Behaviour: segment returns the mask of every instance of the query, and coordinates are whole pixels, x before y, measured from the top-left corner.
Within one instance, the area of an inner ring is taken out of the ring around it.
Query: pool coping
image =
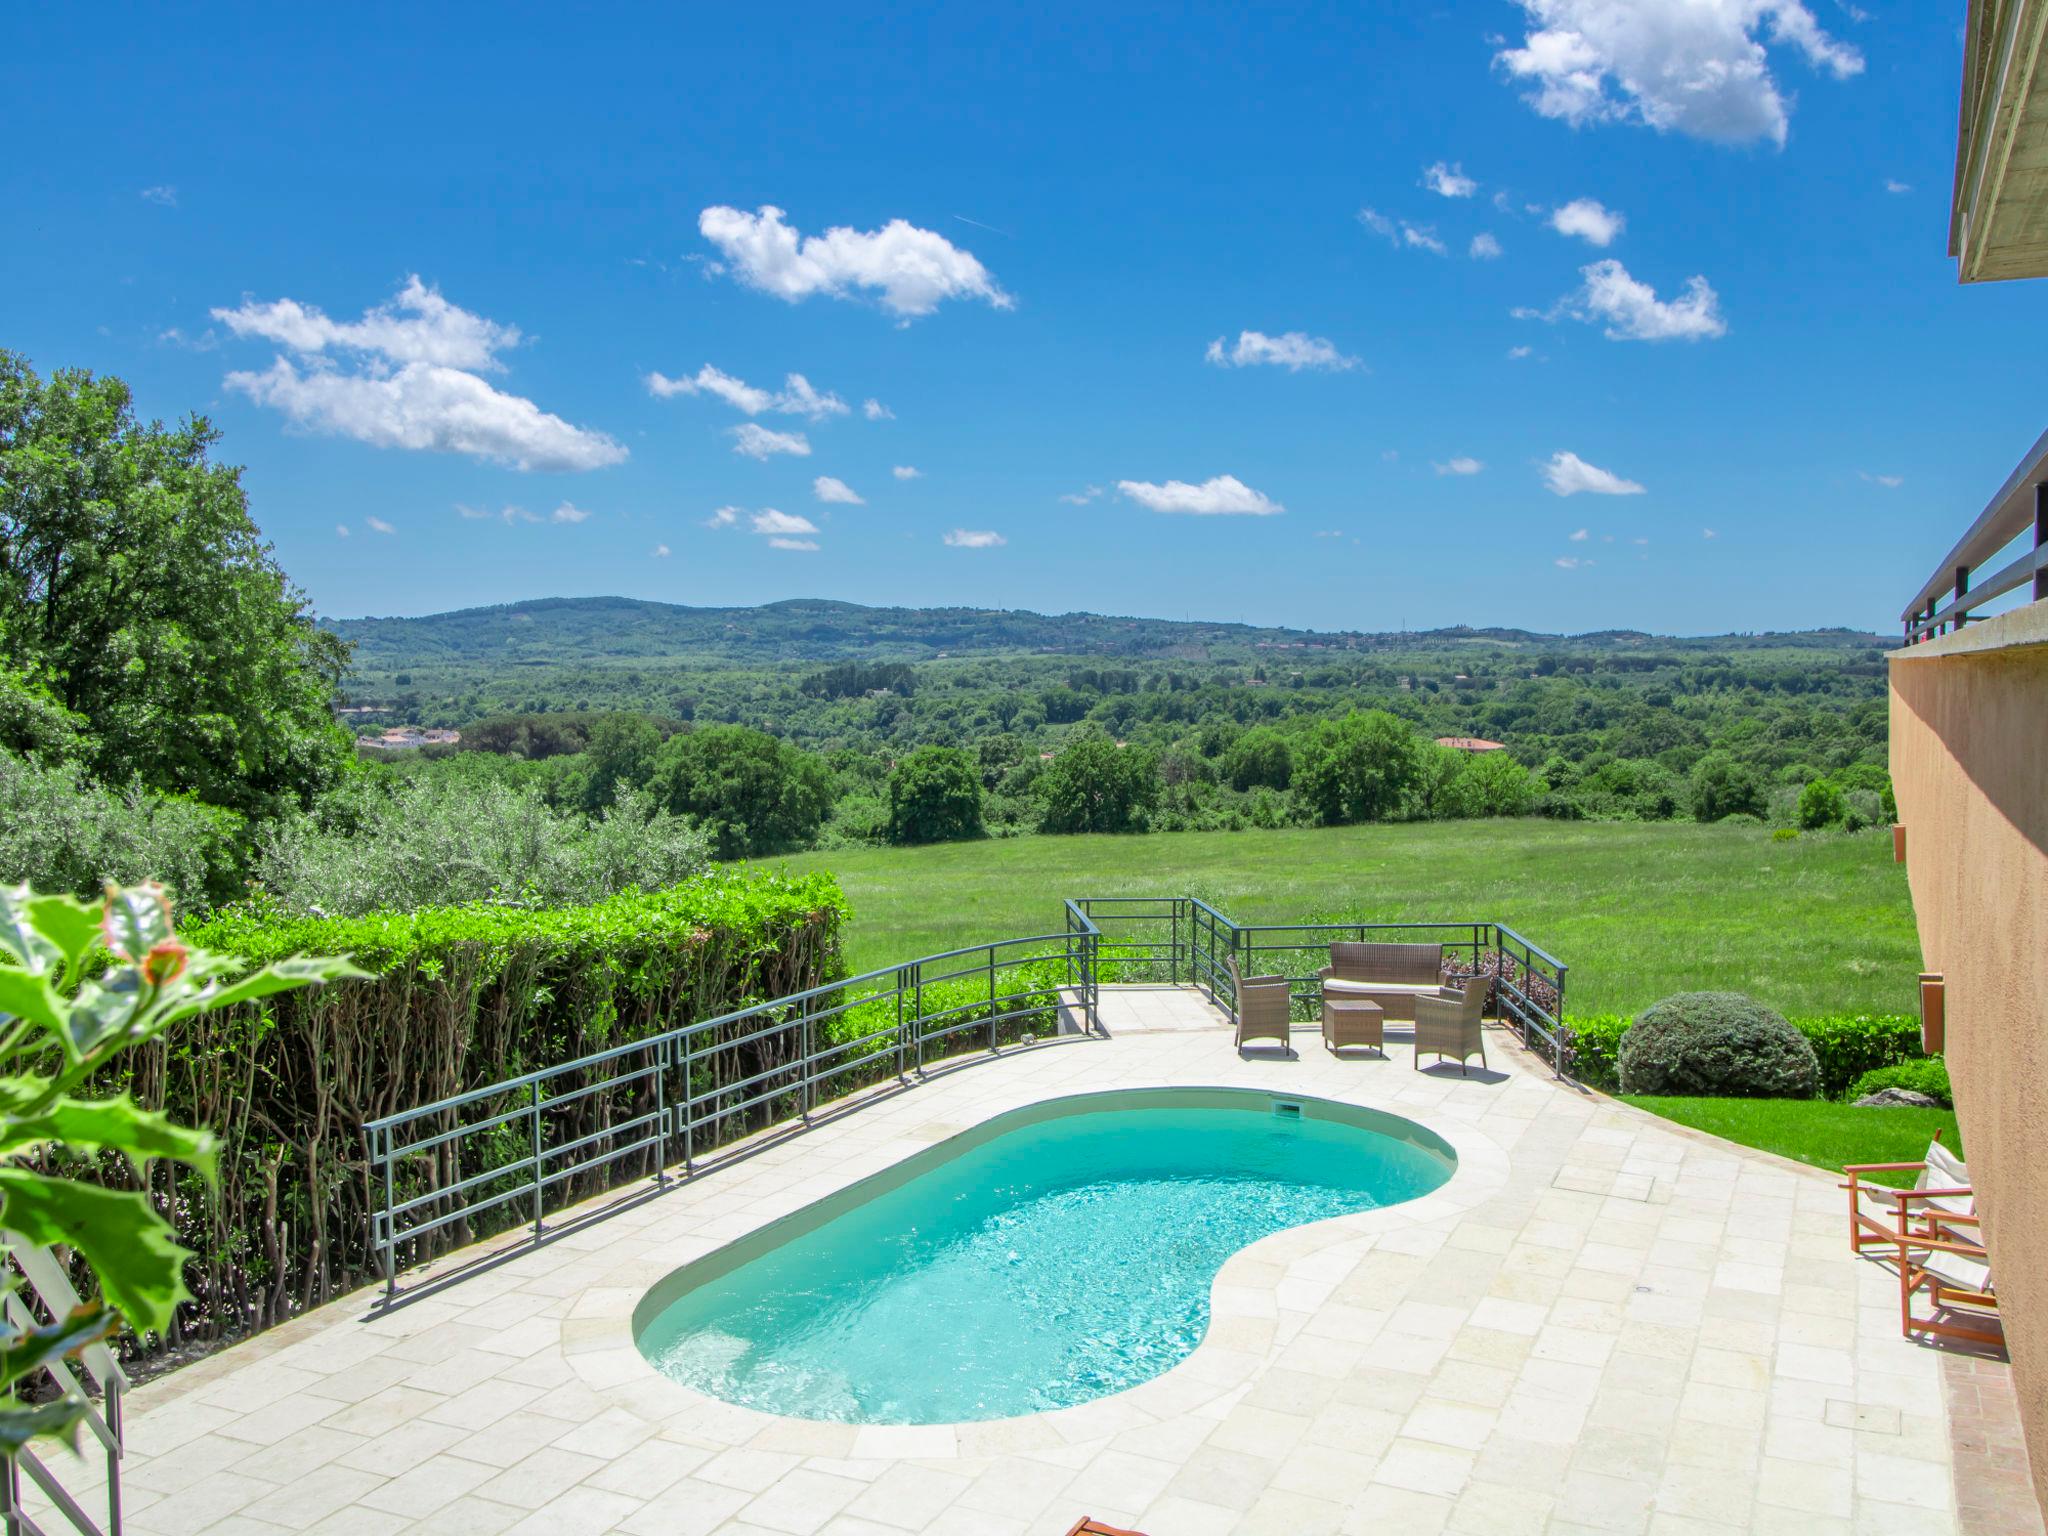
[[[1392,1236],[1449,1223],[1500,1191],[1510,1174],[1507,1150],[1473,1124],[1440,1122],[1331,1092],[1297,1095],[1263,1086],[1251,1090],[1278,1098],[1311,1097],[1408,1121],[1448,1144],[1457,1161],[1449,1180],[1430,1193],[1399,1204],[1283,1229],[1239,1249],[1222,1264],[1210,1289],[1210,1327],[1190,1355],[1155,1378],[1081,1405],[1014,1417],[927,1425],[851,1424],[773,1414],[702,1394],[662,1374],[638,1348],[635,1319],[644,1297],[678,1271],[917,1156],[930,1147],[907,1146],[880,1168],[842,1167],[838,1181],[788,1209],[763,1207],[747,1225],[715,1242],[693,1239],[674,1245],[675,1252],[620,1264],[587,1293],[565,1325],[563,1351],[583,1385],[631,1413],[728,1443],[772,1444],[776,1450],[807,1456],[945,1460],[1108,1439],[1126,1430],[1196,1412],[1250,1386],[1275,1346],[1281,1303],[1328,1291],[1358,1253]],[[948,1137],[967,1134],[1008,1113],[1080,1094],[1056,1090],[1030,1093],[947,1127]],[[1117,1086],[1119,1092],[1201,1089],[1247,1092],[1245,1083],[1195,1083],[1155,1074]]]

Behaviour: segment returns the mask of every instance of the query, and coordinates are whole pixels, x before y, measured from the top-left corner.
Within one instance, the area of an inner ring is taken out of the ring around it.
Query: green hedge
[[[757,1002],[822,984],[843,973],[839,936],[847,905],[832,876],[721,870],[655,893],[628,892],[593,905],[542,910],[477,906],[337,918],[289,917],[245,904],[186,931],[189,942],[259,963],[293,953],[346,954],[374,975],[198,1018],[143,1051],[118,1083],[149,1104],[215,1130],[222,1144],[218,1187],[160,1169],[157,1188],[197,1256],[188,1277],[195,1299],[181,1330],[209,1334],[266,1326],[366,1280],[375,1270],[367,1244],[365,1121]],[[645,1083],[563,1104],[551,1139],[588,1134],[636,1114]],[[470,1142],[460,1167],[414,1181],[422,1188],[495,1165],[490,1148]],[[445,1235],[451,1243],[482,1236],[520,1218],[503,1210]],[[563,1201],[591,1194],[604,1180],[579,1176],[557,1186]],[[743,1046],[721,1057],[721,1071],[758,1070]]]
[[[1819,1094],[1827,1098],[1839,1098],[1865,1073],[1886,1065],[1921,1058],[1919,1021],[1911,1015],[1844,1014],[1789,1020],[1814,1045],[1820,1066]],[[1568,1016],[1574,1075],[1588,1085],[1611,1093],[1619,1091],[1618,1058],[1620,1042],[1633,1019],[1618,1014]]]

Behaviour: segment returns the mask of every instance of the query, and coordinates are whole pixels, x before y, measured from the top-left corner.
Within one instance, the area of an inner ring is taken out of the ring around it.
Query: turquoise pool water
[[[1012,1113],[832,1197],[672,1276],[644,1300],[635,1324],[642,1350],[665,1375],[712,1396],[777,1414],[853,1423],[944,1423],[988,1419],[1070,1406],[1150,1380],[1188,1355],[1208,1328],[1211,1281],[1231,1253],[1277,1230],[1415,1198],[1443,1184],[1455,1165],[1448,1146],[1418,1125],[1348,1106],[1235,1090],[1164,1090],[1083,1096]]]

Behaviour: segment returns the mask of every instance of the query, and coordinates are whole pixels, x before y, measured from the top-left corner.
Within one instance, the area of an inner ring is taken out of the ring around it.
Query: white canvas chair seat
[[[1936,1277],[1943,1285],[1957,1290],[1986,1294],[1993,1294],[1989,1263],[1960,1254],[1943,1251],[1931,1251],[1916,1261],[1919,1268]]]

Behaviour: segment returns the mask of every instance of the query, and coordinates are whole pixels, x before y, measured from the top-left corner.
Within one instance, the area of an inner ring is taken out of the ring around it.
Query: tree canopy
[[[249,815],[269,815],[307,802],[348,760],[348,739],[333,721],[332,699],[348,653],[345,643],[318,627],[250,516],[239,468],[212,461],[217,431],[197,415],[173,427],[138,421],[125,382],[64,369],[43,381],[18,354],[0,351],[0,664],[46,690],[55,703],[84,722],[84,765],[103,781],[185,794]]]

